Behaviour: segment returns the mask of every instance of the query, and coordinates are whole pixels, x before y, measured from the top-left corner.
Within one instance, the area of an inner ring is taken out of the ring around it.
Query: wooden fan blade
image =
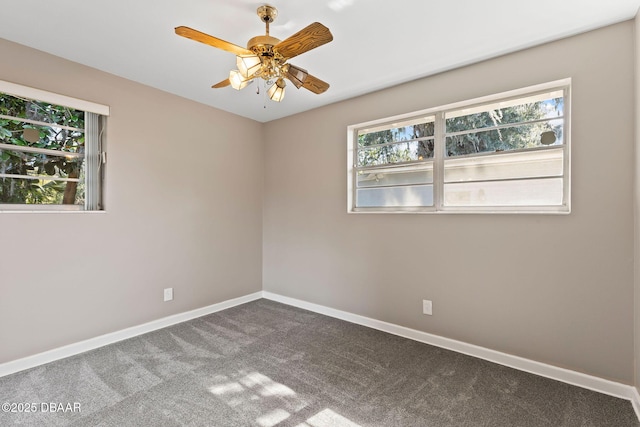
[[[235,54],[236,55],[253,55],[253,52],[247,49],[218,38],[209,35],[185,26],[180,26],[175,28],[175,33],[180,36],[184,37],[209,45]]]
[[[212,86],[212,88],[220,88],[225,87],[230,85],[230,80],[228,79],[226,79]]]
[[[316,94],[320,94],[324,92],[329,89],[330,85],[327,83],[311,75],[308,75],[303,83],[303,87]]]
[[[333,40],[333,36],[327,27],[317,22],[315,22],[274,46],[274,50],[281,54],[284,58],[292,58],[329,42]]]

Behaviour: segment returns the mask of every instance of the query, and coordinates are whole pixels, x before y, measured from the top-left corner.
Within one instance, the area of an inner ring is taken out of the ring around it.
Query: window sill
[[[555,206],[553,207],[519,207],[515,210],[514,207],[492,207],[480,208],[476,207],[470,208],[451,208],[451,207],[438,210],[432,207],[426,208],[408,208],[404,207],[392,208],[349,208],[347,214],[518,214],[553,215],[567,215],[571,213],[571,209],[566,206]]]
[[[91,211],[83,210],[44,210],[46,209],[38,210],[31,210],[23,209],[25,210],[18,209],[4,210],[0,209],[0,215],[3,214],[104,214],[108,213],[104,210],[95,210]]]

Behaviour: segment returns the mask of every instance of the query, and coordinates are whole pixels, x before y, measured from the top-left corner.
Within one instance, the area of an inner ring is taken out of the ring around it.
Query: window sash
[[[69,152],[58,150],[16,145],[12,144],[0,143],[0,150],[15,151],[42,154],[53,156],[72,158],[77,157],[84,157],[83,153],[77,153]]]
[[[81,182],[80,178],[68,178],[55,176],[41,175],[28,175],[12,174],[8,174],[0,173],[0,178],[15,179],[24,179],[42,181],[51,181],[74,182]]]
[[[99,114],[91,112],[85,112],[85,210],[99,210],[101,206],[101,201],[102,197],[101,190],[101,181],[100,176],[102,160],[101,150]]]
[[[419,142],[433,140],[435,139],[435,136],[426,136],[424,137],[414,138],[405,140],[389,142],[388,143],[376,144],[364,146],[358,146],[358,152],[363,151],[379,148],[387,147],[402,144],[407,144],[415,142]]]

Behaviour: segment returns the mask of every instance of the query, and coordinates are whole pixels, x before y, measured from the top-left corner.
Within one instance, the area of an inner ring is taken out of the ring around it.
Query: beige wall
[[[15,44],[0,40],[0,79],[109,105],[111,109],[107,132],[108,172],[106,183],[106,213],[62,214],[0,214],[3,248],[0,265],[0,363],[261,290],[262,146],[259,123],[236,116]],[[175,300],[163,303],[164,287],[174,287]]]
[[[263,284],[265,290],[401,325],[628,384],[633,384],[633,277],[633,214],[634,68],[633,21],[627,22],[420,80],[266,124]],[[573,78],[572,145],[572,214],[568,215],[442,215],[346,214],[346,129],[348,125],[564,78]],[[421,299],[433,299],[433,317],[421,315]]]

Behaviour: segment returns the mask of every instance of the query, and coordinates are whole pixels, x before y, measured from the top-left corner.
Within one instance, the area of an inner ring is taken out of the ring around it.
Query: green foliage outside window
[[[451,118],[446,120],[446,133],[453,133],[477,128],[478,132],[446,137],[446,155],[450,157],[464,155],[470,155],[485,152],[496,152],[532,148],[541,146],[541,135],[545,132],[553,132],[558,141],[562,141],[562,123],[552,119],[562,116],[563,98],[557,98],[546,101],[527,103],[519,105]],[[514,125],[491,130],[483,129],[510,124]],[[537,122],[543,119],[550,119],[547,121]]]
[[[556,144],[561,143],[563,128],[563,97],[531,102],[502,108],[497,108],[466,115],[458,114],[445,118],[445,156],[450,157],[533,148],[549,144],[548,140],[543,143],[542,134],[552,135],[551,143]],[[362,167],[427,160],[434,157],[434,121],[429,121],[402,127],[393,127],[368,133],[363,133],[358,136],[358,166]]]
[[[358,162],[360,166],[369,166],[404,162],[417,161],[433,157],[433,152],[434,142],[433,138],[434,132],[434,122],[428,122],[426,123],[419,123],[408,126],[397,127],[359,135],[358,145],[360,149]],[[380,145],[394,143],[389,145]]]
[[[84,187],[82,178],[85,136],[84,135],[84,112],[65,107],[8,95],[0,94],[0,143],[16,147],[14,150],[6,146],[0,149],[0,197],[0,203],[19,204],[84,204]],[[61,154],[25,151],[19,147],[54,150]],[[54,178],[80,179],[77,181],[61,181]],[[19,175],[41,179],[9,177],[13,175]]]

